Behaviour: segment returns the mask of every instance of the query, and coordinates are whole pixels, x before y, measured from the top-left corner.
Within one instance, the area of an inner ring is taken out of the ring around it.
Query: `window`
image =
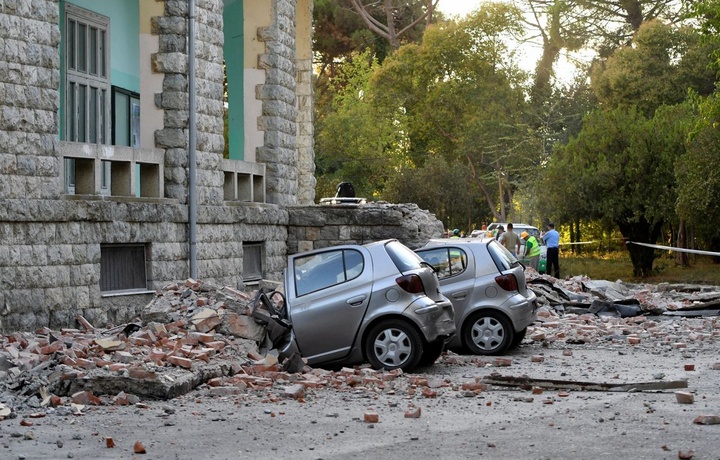
[[[126,90],[116,86],[112,86],[112,143],[115,145],[130,146],[134,148],[140,148],[140,96],[138,93]]]
[[[294,259],[294,270],[296,281],[296,294],[300,296],[322,289],[355,279],[364,271],[364,259],[361,253],[355,250],[336,250]]]
[[[462,250],[458,248],[446,248],[441,248],[418,251],[418,255],[424,260],[434,267],[437,273],[439,279],[443,279],[460,274],[467,268],[467,254]]]
[[[260,242],[243,242],[243,281],[256,281],[262,279],[263,273],[262,262],[263,244]]]
[[[65,3],[65,77],[66,81],[65,92],[65,140],[74,142],[108,144],[109,139],[109,74],[108,70],[109,54],[109,18],[71,4]]]
[[[101,248],[100,279],[100,292],[132,291],[147,290],[146,259],[146,244],[102,244]]]

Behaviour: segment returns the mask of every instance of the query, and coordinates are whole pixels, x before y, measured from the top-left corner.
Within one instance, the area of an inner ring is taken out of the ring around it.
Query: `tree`
[[[673,28],[658,21],[652,21],[644,24],[637,33],[632,45],[621,48],[605,61],[597,63],[592,74],[592,86],[601,105],[607,107],[636,106],[647,116],[651,116],[656,107],[681,103],[686,97],[689,88],[702,95],[709,95],[713,90],[715,78],[714,72],[709,66],[710,47],[701,44],[698,34],[691,28]]]
[[[371,104],[368,95],[370,91],[369,82],[370,77],[379,64],[372,58],[370,51],[352,56],[333,81],[331,91],[334,96],[323,113],[316,113],[316,122],[317,132],[315,145],[317,173],[321,179],[318,183],[317,197],[334,196],[336,183],[347,181],[352,182],[357,193],[367,197],[377,196],[381,191],[388,176],[403,161],[402,150],[396,147],[402,140],[403,135],[394,124],[399,121],[381,107]]]
[[[532,170],[532,161],[527,157],[538,153],[536,139],[525,123],[524,117],[526,101],[522,85],[525,76],[519,69],[509,44],[512,39],[522,34],[519,11],[504,4],[487,4],[458,23],[450,22],[428,28],[421,44],[403,46],[386,60],[373,77],[375,102],[402,116],[407,123],[403,128],[407,133],[407,156],[416,167],[421,167],[432,154],[443,155],[449,163],[459,162],[466,165],[470,178],[497,219],[506,219],[518,181],[522,181]]]
[[[678,196],[677,211],[681,218],[687,219],[688,224],[694,228],[699,243],[702,247],[715,251],[720,251],[720,237],[716,224],[720,219],[720,175],[716,172],[720,170],[720,94],[716,88],[714,93],[706,97],[697,95],[693,98],[698,114],[695,125],[689,139],[687,152],[677,166]],[[701,36],[705,45],[711,49],[714,62],[713,69],[720,68],[720,48],[717,44],[720,40],[720,0],[705,0],[692,3],[692,13],[700,22]],[[720,257],[714,260],[720,263]]]
[[[581,133],[566,145],[558,148],[549,168],[549,176],[554,182],[554,199],[556,203],[571,195],[579,216],[586,219],[611,219],[628,242],[653,244],[657,242],[664,224],[673,218],[676,195],[674,168],[676,161],[684,152],[685,141],[693,115],[687,105],[661,106],[650,119],[632,107],[621,107],[609,111],[597,110],[586,119]],[[651,274],[654,257],[654,249],[628,243],[628,249],[636,276],[644,277]]]
[[[350,0],[353,8],[370,30],[387,41],[393,49],[398,49],[401,43],[399,38],[424,22],[428,26],[432,21],[433,13],[440,0],[419,0],[415,1],[399,0],[388,0],[376,1]],[[383,19],[378,18],[378,10],[384,15]]]

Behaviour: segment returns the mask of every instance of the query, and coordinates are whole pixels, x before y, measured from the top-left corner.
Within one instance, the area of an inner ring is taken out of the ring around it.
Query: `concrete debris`
[[[94,326],[80,315],[77,319],[81,329],[65,329],[55,331],[45,328],[29,333],[16,332],[0,338],[0,391],[14,395],[9,404],[0,406],[0,418],[10,416],[8,409],[23,404],[32,407],[55,407],[71,403],[76,407],[109,404],[125,405],[136,403],[140,398],[169,399],[186,393],[211,379],[231,375],[250,376],[268,365],[253,358],[265,357],[257,353],[259,344],[265,337],[265,329],[251,318],[253,293],[241,292],[228,287],[218,288],[189,278],[185,283],[168,286],[145,308],[140,321],[103,329]],[[113,399],[103,399],[102,395],[110,395]],[[296,360],[293,369],[299,368]]]
[[[658,391],[670,389],[687,388],[688,384],[687,380],[649,382],[627,383],[587,382],[563,380],[530,378],[526,376],[519,377],[509,376],[505,376],[495,373],[482,379],[483,382],[494,385],[501,386],[516,387],[527,390],[532,390],[533,388],[554,389],[552,390],[562,389],[582,391],[606,391],[627,392],[650,391]]]
[[[528,287],[536,293],[540,307],[538,313],[538,322],[528,328],[527,338],[536,342],[563,342],[573,345],[606,342],[661,348],[683,348],[688,345],[676,339],[681,335],[694,342],[711,341],[720,336],[720,317],[707,315],[681,316],[679,322],[670,320],[677,312],[706,311],[708,306],[720,301],[720,288],[712,286],[678,285],[663,284],[657,285],[627,284],[620,282],[594,281],[581,276],[561,280],[527,271]]]
[[[715,286],[689,285],[661,283],[656,285],[625,283],[619,280],[615,282],[593,280],[580,276],[559,280],[548,275],[542,275],[529,270],[526,274],[529,288],[537,294],[539,305],[551,307],[560,313],[592,313],[600,315],[615,316],[659,315],[678,312],[705,311],[720,311],[720,288]]]
[[[136,322],[103,328],[90,324],[84,317],[77,317],[80,329],[51,330],[45,327],[30,333],[19,332],[0,337],[0,420],[18,417],[19,410],[38,414],[79,415],[98,405],[142,406],[142,399],[171,399],[201,388],[211,397],[245,396],[257,392],[268,403],[312,398],[316,389],[387,394],[432,399],[449,395],[461,398],[482,398],[496,386],[507,386],[507,381],[478,376],[455,382],[445,378],[403,374],[402,370],[377,371],[367,365],[336,370],[312,369],[299,354],[279,363],[276,353],[265,349],[272,328],[282,329],[290,325],[274,320],[275,312],[258,309],[256,293],[217,287],[190,279],[159,291]],[[697,349],[720,338],[720,319],[715,317],[673,318],[659,313],[717,301],[720,291],[702,287],[662,285],[658,287],[594,281],[579,277],[563,281],[539,275],[528,284],[539,297],[538,321],[528,329],[525,343],[565,343],[562,356],[572,357],[571,345],[605,343],[617,348],[638,347],[665,350]],[[627,391],[658,390],[687,387],[686,381],[671,381],[616,384],[554,381],[525,377],[521,384],[537,396],[550,389],[584,390]],[[513,368],[513,358],[459,355],[447,350],[437,364],[472,366],[479,369]],[[542,366],[546,359],[540,350],[527,360],[535,366]],[[678,403],[688,404],[694,394],[677,392]],[[420,407],[411,407],[406,413],[406,418],[420,418]],[[715,424],[714,416],[705,416],[694,423]],[[371,410],[362,418],[369,423],[378,423]],[[552,404],[555,400],[547,398],[541,404]],[[720,370],[720,362],[711,368]]]

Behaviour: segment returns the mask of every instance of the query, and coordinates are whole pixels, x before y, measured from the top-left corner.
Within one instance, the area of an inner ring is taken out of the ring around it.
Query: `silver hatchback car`
[[[363,245],[342,245],[289,256],[285,276],[286,318],[290,324],[289,337],[279,349],[281,358],[289,357],[296,353],[305,358],[309,365],[337,366],[368,362],[375,368],[412,370],[415,366],[432,364],[441,354],[444,346],[455,331],[453,304],[439,291],[439,282],[435,271],[416,254],[397,240],[386,240]]]
[[[520,343],[526,334],[527,328],[537,319],[537,308],[536,295],[527,288],[524,269],[515,256],[495,240],[461,239],[438,239],[415,251],[435,268],[440,280],[441,292],[451,300],[455,308],[455,317],[458,334],[451,340],[450,347],[464,347],[474,354],[485,355],[497,355]]]

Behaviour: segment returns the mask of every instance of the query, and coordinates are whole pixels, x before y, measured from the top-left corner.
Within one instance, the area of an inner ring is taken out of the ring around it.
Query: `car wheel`
[[[418,366],[430,366],[440,357],[442,353],[445,348],[445,340],[437,340],[430,343],[425,346],[423,354],[419,361]]]
[[[404,371],[409,371],[416,367],[423,354],[423,341],[416,329],[405,321],[399,320],[387,320],[379,323],[370,330],[366,337],[365,348],[366,357],[373,368],[391,370],[400,368]]]
[[[514,347],[519,345],[525,337],[527,332],[527,328],[525,328],[519,332],[515,332],[513,338],[511,346]]]
[[[463,340],[464,344],[472,353],[482,355],[495,355],[500,354],[507,350],[513,342],[513,330],[509,321],[505,316],[497,312],[487,310],[478,312],[471,316],[465,323],[463,330]]]

